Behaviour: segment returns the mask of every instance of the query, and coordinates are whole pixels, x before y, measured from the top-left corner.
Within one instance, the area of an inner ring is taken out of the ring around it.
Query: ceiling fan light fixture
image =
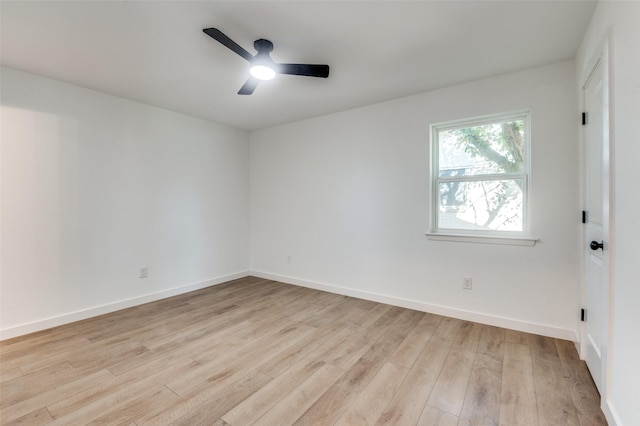
[[[204,28],[203,32],[246,60],[250,63],[250,76],[238,92],[239,95],[251,95],[254,91],[260,81],[273,79],[276,74],[283,74],[303,76],[327,78],[329,75],[329,65],[315,64],[274,63],[269,54],[273,49],[273,43],[265,39],[259,39],[254,41],[254,47],[257,53],[253,55],[239,45],[223,33],[218,28]]]
[[[270,80],[274,78],[276,74],[275,70],[271,67],[267,65],[261,64],[256,64],[251,66],[250,70],[250,74],[254,77],[259,80]]]

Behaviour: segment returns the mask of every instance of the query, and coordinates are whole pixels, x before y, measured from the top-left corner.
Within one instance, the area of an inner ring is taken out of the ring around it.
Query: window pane
[[[439,177],[466,175],[466,176],[501,173],[516,173],[524,171],[524,160],[526,156],[526,148],[524,128],[524,120],[520,119],[455,129],[444,130],[438,131]]]
[[[523,232],[524,207],[523,202],[523,178],[513,180],[502,180],[459,182],[443,182],[439,184],[438,228],[443,229],[476,230],[507,231]]]

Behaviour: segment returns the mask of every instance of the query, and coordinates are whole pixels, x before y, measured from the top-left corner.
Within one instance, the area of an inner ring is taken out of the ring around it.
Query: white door
[[[605,64],[602,57],[594,67],[583,88],[586,114],[585,134],[586,170],[586,206],[587,210],[585,232],[586,297],[585,354],[587,365],[601,394],[605,380],[608,333],[609,305],[609,248],[608,244],[609,228],[609,147],[607,80]]]

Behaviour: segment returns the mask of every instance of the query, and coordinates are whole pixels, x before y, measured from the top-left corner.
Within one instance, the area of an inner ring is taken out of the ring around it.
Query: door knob
[[[592,241],[590,244],[590,249],[596,251],[594,250],[602,249],[603,251],[603,242]]]

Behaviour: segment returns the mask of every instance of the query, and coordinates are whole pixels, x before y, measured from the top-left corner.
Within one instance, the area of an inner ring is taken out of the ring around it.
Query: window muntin
[[[529,113],[505,114],[431,125],[431,143],[433,164],[432,177],[432,232],[446,234],[507,235],[523,235],[527,233],[527,210],[529,151]]]

